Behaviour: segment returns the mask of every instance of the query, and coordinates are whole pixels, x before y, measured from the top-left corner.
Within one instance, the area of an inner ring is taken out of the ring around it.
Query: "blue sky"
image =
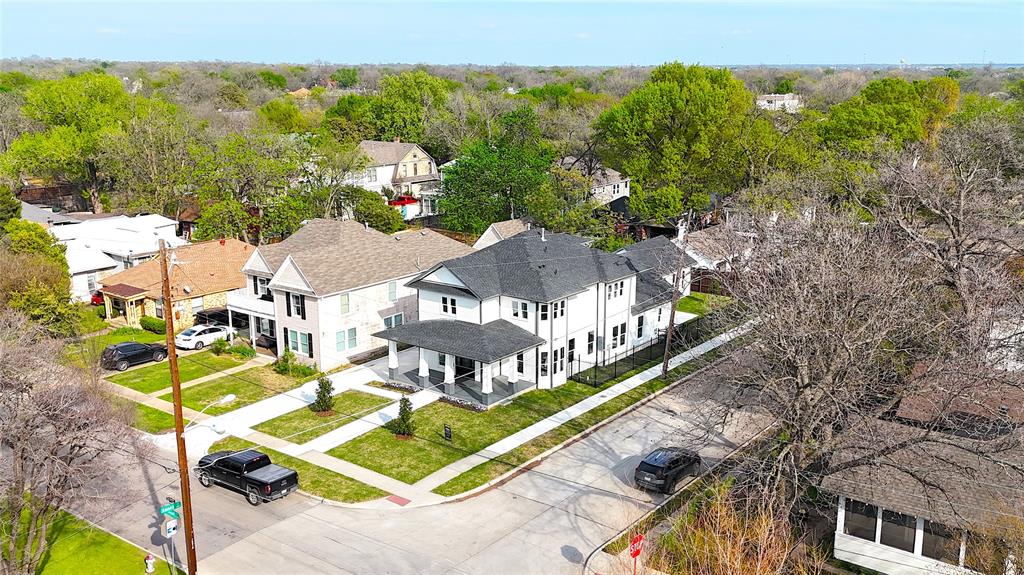
[[[708,64],[800,64],[931,63],[1024,63],[1024,0],[692,0],[640,2],[624,1],[393,1],[363,2],[199,1],[65,2],[0,0],[0,57],[77,57],[113,60],[223,60],[308,63],[317,60],[340,63],[451,63],[553,65],[595,65],[656,64],[672,60]]]

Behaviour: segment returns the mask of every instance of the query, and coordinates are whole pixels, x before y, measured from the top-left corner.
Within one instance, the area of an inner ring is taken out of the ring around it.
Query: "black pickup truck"
[[[217,483],[243,492],[251,505],[256,506],[263,502],[278,499],[298,489],[298,475],[296,471],[272,463],[268,455],[249,449],[237,451],[223,451],[207,454],[200,459],[198,466],[194,468],[198,480],[205,488]]]

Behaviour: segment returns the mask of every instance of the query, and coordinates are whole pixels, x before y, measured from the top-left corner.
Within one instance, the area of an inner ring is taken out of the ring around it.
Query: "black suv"
[[[151,361],[159,362],[167,357],[167,349],[165,345],[155,344],[148,344],[133,342],[124,342],[107,346],[102,353],[100,363],[102,368],[110,370],[125,371],[130,366]]]
[[[674,447],[662,447],[646,455],[635,471],[634,479],[637,486],[641,488],[657,490],[667,494],[673,492],[680,479],[685,476],[698,474],[701,463],[701,459],[698,454],[690,450]]]

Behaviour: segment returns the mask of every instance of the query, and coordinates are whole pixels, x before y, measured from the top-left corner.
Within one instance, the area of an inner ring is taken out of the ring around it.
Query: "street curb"
[[[734,352],[715,360],[709,364],[699,369],[611,415],[593,426],[569,438],[502,475],[482,485],[461,494],[445,498],[441,503],[453,503],[477,496],[493,488],[504,484],[522,473],[530,470],[555,453],[589,436],[619,418],[643,406],[669,391],[725,361],[731,357]]]

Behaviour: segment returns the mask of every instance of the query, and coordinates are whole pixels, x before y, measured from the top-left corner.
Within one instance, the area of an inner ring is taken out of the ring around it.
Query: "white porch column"
[[[395,380],[396,371],[399,366],[399,362],[397,346],[397,341],[388,341],[388,363],[389,379],[393,381]]]
[[[486,398],[487,395],[493,392],[492,379],[492,363],[481,363],[482,369],[482,384],[481,389]]]
[[[444,354],[444,377],[445,393],[450,396],[454,391],[455,373],[455,356],[452,354]]]
[[[420,382],[420,386],[423,388],[428,388],[430,384],[429,381],[429,369],[426,352],[424,348],[420,347],[418,350],[418,374]]]
[[[516,355],[510,358],[510,368],[508,372],[508,382],[514,386],[518,381],[519,376],[517,366],[518,368],[517,359]]]
[[[840,496],[838,499],[838,509],[836,525],[836,533],[843,533],[845,526],[844,527],[845,519],[845,504],[846,500],[845,496]]]

